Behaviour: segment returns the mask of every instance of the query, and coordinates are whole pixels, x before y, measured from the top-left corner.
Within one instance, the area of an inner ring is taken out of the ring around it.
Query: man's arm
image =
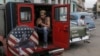
[[[50,27],[50,17],[47,17],[46,20],[46,24],[42,23],[40,24],[45,27]]]
[[[40,18],[38,18],[36,22],[36,25],[40,25],[42,22]]]

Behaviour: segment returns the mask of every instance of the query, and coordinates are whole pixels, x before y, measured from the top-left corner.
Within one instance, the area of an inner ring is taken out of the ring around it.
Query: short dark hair
[[[81,18],[85,18],[84,14],[83,16],[82,14]]]

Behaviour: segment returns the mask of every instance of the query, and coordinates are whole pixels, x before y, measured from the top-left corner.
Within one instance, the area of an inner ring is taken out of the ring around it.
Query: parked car
[[[88,32],[85,26],[77,26],[79,25],[75,22],[71,22],[70,25],[70,41],[71,43],[80,41],[89,39],[89,36],[87,32]]]
[[[77,22],[78,18],[79,20],[82,14],[83,15],[85,16],[85,22],[87,25],[89,30],[91,30],[95,29],[95,25],[94,21],[90,15],[88,14],[90,13],[84,12],[73,12],[75,13],[71,13],[71,21],[79,23]]]

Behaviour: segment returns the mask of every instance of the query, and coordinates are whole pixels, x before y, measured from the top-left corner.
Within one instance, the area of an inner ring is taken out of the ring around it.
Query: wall
[[[71,8],[70,6],[71,10],[69,11],[74,12],[78,11],[77,10],[77,0],[29,0],[33,3],[42,3],[55,4],[70,4]],[[24,0],[6,0],[6,2],[13,1],[20,2],[24,2]],[[3,0],[0,2],[3,3]],[[63,10],[63,9],[62,8],[62,10]]]
[[[100,12],[100,2],[97,2],[97,12]]]
[[[85,0],[78,0],[78,9],[76,10],[80,11],[80,12],[85,10]]]
[[[42,3],[41,0],[33,0],[35,1],[31,1],[34,3]]]
[[[71,12],[77,12],[77,0],[71,0],[71,4],[70,2],[71,6]]]

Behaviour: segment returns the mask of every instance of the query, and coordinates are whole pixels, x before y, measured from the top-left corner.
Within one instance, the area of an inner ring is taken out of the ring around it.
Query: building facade
[[[97,5],[97,12],[100,12],[100,0],[98,0]]]
[[[96,7],[97,11],[96,9],[97,12],[97,14],[96,12],[97,16],[100,16],[100,0],[98,0],[96,4],[97,6]]]
[[[78,0],[28,0],[31,1],[33,3],[41,3],[54,4],[70,4],[70,6],[71,10],[69,11],[73,12],[77,12],[77,4]],[[11,1],[14,2],[24,2],[24,0],[0,0],[1,4],[3,4]]]
[[[70,5],[71,3],[71,12],[77,12],[77,0],[71,0]]]
[[[81,12],[85,10],[85,0],[78,0],[77,9],[80,13]]]

